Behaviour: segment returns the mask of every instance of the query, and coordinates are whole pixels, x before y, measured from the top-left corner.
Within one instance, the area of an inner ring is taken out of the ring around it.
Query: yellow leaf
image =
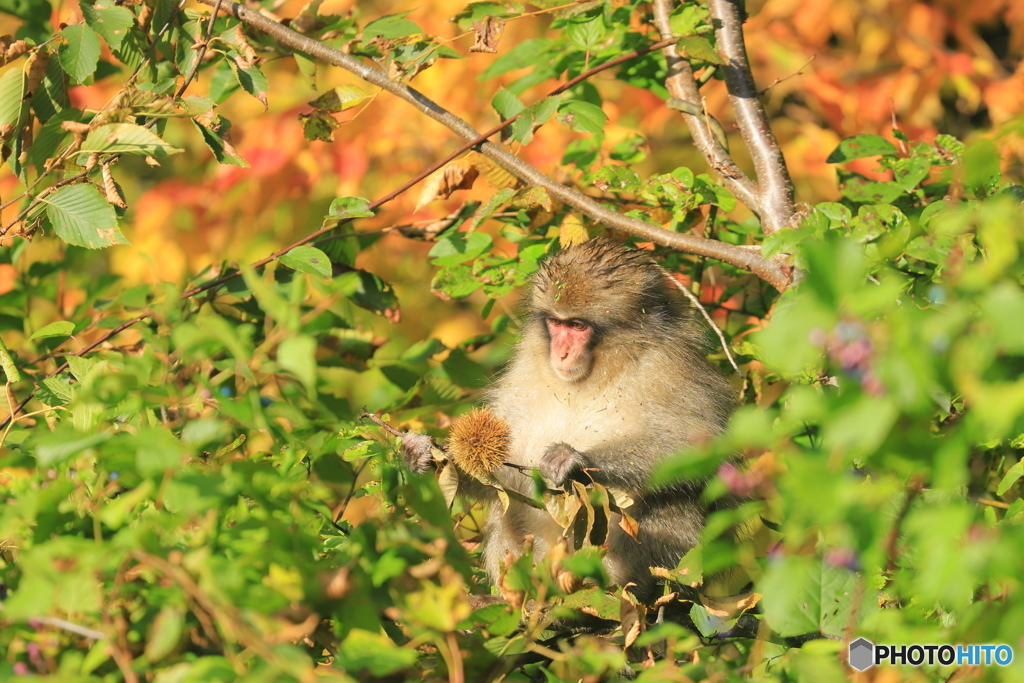
[[[496,164],[486,157],[477,152],[471,152],[466,158],[478,169],[480,173],[490,185],[496,189],[513,188],[518,185],[518,179],[510,173]]]
[[[566,248],[573,245],[583,243],[589,239],[589,234],[579,214],[574,212],[567,215],[563,221],[560,230],[559,242],[562,248]]]

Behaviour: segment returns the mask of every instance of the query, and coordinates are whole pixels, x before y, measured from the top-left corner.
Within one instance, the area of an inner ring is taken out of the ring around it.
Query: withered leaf
[[[572,212],[567,215],[563,221],[560,229],[559,238],[560,245],[564,249],[571,246],[585,242],[589,239],[589,234],[583,223],[582,218],[578,213]]]
[[[309,141],[319,140],[327,142],[333,142],[333,131],[340,127],[340,124],[329,114],[319,110],[315,110],[307,114],[299,114],[298,118],[303,127],[305,139]]]
[[[420,194],[415,210],[419,210],[437,199],[446,199],[454,192],[461,189],[471,189],[480,172],[468,159],[458,159],[451,162],[429,176]]]
[[[472,29],[475,34],[475,43],[469,48],[470,52],[497,53],[496,49],[505,25],[506,21],[500,18],[492,16],[487,16],[477,21],[472,24]]]

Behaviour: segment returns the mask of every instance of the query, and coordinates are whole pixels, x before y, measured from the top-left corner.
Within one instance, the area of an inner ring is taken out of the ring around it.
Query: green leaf
[[[330,113],[339,113],[356,106],[371,96],[360,88],[353,85],[343,85],[331,89],[313,101],[308,104],[315,108]]]
[[[702,37],[696,36],[682,37],[677,44],[677,49],[681,50],[687,59],[701,61],[717,65],[721,65],[725,63],[722,58],[708,40]]]
[[[674,35],[681,36],[688,36],[694,34],[701,22],[706,20],[708,16],[708,12],[706,8],[695,4],[685,3],[676,8],[671,15],[669,23]]]
[[[279,258],[280,262],[292,269],[323,278],[332,278],[332,266],[329,258],[320,250],[312,246],[302,245],[291,250]]]
[[[460,264],[441,269],[431,281],[431,292],[440,298],[446,300],[457,300],[465,298],[480,288],[482,284],[474,275],[472,269],[469,265]]]
[[[405,18],[410,12],[398,13],[400,14],[388,15],[367,24],[363,29],[364,40],[369,40],[377,36],[387,39],[392,39],[424,33],[418,24]]]
[[[80,153],[104,153],[135,154],[149,156],[164,156],[184,151],[180,148],[173,147],[151,131],[139,125],[128,123],[115,123],[100,126],[89,133],[82,145]]]
[[[415,663],[418,656],[416,651],[398,646],[384,635],[360,629],[352,629],[338,649],[335,665],[353,674],[367,669],[373,677],[383,677],[409,667]]]
[[[500,89],[491,100],[491,105],[497,112],[502,120],[506,120],[523,111],[525,107],[516,95],[505,89]]]
[[[317,86],[316,81],[317,69],[315,61],[307,55],[296,50],[293,54],[299,72],[303,82],[306,86],[312,90],[316,90]]]
[[[80,2],[79,6],[87,25],[106,40],[112,50],[120,49],[122,43],[129,30],[135,23],[134,15],[127,9],[122,7],[97,8],[85,2]]]
[[[34,454],[39,466],[46,468],[69,459],[85,450],[103,443],[111,437],[111,433],[101,432],[86,434],[66,428],[43,436],[36,440]]]
[[[603,132],[607,117],[601,108],[588,102],[576,100],[566,103],[560,107],[558,117],[560,122],[572,129],[581,132],[599,134]]]
[[[841,195],[855,202],[869,204],[888,204],[904,194],[904,189],[894,182],[875,182],[862,177],[854,175],[844,179],[841,189]]]
[[[517,44],[510,50],[496,59],[478,76],[479,80],[487,80],[504,74],[514,70],[536,65],[548,58],[548,54],[554,43],[552,39],[542,38],[526,40]]]
[[[185,622],[185,612],[181,607],[168,605],[161,609],[151,624],[146,641],[144,653],[148,661],[152,663],[158,662],[173,652],[181,639]]]
[[[482,232],[463,233],[459,232],[449,232],[441,237],[428,253],[431,258],[431,264],[437,266],[446,266],[459,264],[476,258],[490,249],[493,244],[493,240],[490,235]]]
[[[74,83],[81,83],[94,74],[97,67],[101,50],[101,45],[99,37],[95,31],[86,24],[76,24],[65,27],[60,35],[67,42],[59,48],[59,62]]]
[[[370,203],[367,199],[360,197],[340,197],[332,201],[329,211],[329,215],[334,218],[345,218],[372,217],[375,213],[368,208]]]
[[[835,636],[840,635],[848,624],[854,596],[862,594],[857,589],[858,575],[842,567],[831,567],[818,558],[787,556],[770,564],[762,585],[764,614],[773,631],[784,637],[790,637],[817,632]]]
[[[423,362],[437,354],[447,350],[447,347],[439,340],[435,338],[430,338],[419,342],[408,348],[400,355],[400,360],[411,364]]]
[[[887,140],[877,135],[862,134],[853,136],[842,141],[839,145],[826,159],[827,163],[843,163],[860,158],[880,155],[889,156],[894,156],[897,151],[893,144]]]
[[[1001,496],[1005,493],[1019,480],[1024,476],[1024,459],[1021,459],[1010,468],[997,487],[996,494]]]
[[[565,33],[570,42],[581,50],[592,51],[597,47],[607,32],[604,22],[603,14],[599,13],[591,19],[584,16],[572,17],[565,29]]]
[[[46,205],[46,213],[58,236],[69,244],[94,249],[120,244],[126,245],[130,243],[119,230],[114,209],[104,198],[96,187],[90,184],[79,184],[64,187],[41,199]]]
[[[24,71],[20,68],[10,68],[0,76],[0,125],[9,124],[17,127],[23,116],[26,104],[23,100],[26,82]]]
[[[219,115],[202,123],[192,118],[193,123],[202,135],[203,139],[219,163],[227,165],[234,165],[243,168],[250,168],[249,163],[240,156],[229,140],[232,123],[227,119]]]
[[[248,93],[260,101],[266,109],[268,103],[269,81],[259,68],[246,62],[240,57],[235,57],[227,60],[240,86]]]
[[[67,321],[58,321],[49,324],[38,330],[29,338],[30,340],[61,336],[69,336],[73,333],[75,325],[71,322]]]
[[[313,338],[306,335],[290,336],[280,343],[277,352],[277,360],[282,369],[286,370],[302,382],[311,397],[316,395],[316,374],[317,366],[315,357],[317,344]]]

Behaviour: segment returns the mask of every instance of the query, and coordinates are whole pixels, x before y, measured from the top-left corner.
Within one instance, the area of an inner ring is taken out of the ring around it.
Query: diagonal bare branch
[[[745,17],[744,0],[709,0],[709,10],[714,25],[717,45],[726,62],[722,69],[739,130],[753,161],[757,178],[762,231],[767,235],[787,226],[794,213],[794,190],[782,152],[774,135],[754,81],[747,56],[742,25]]]
[[[545,188],[549,194],[594,220],[606,226],[676,250],[717,259],[752,272],[782,291],[791,284],[789,274],[781,264],[761,258],[759,252],[694,235],[677,233],[663,229],[659,226],[619,214],[606,208],[594,199],[572,188],[564,186],[500,146],[489,142],[480,143],[480,152],[525,182]],[[408,85],[390,79],[382,70],[364,63],[356,58],[296,32],[271,19],[236,3],[221,0],[221,11],[233,16],[275,38],[280,44],[346,70],[400,98],[466,140],[474,140],[481,135],[464,120],[445,109]],[[204,4],[214,7],[219,0],[200,0]]]

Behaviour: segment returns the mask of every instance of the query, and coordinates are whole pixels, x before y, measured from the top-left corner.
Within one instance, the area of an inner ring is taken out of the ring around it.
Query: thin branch
[[[207,50],[209,41],[213,31],[217,14],[221,4],[221,0],[217,0],[206,27],[205,33],[202,37],[201,42],[197,45],[193,46],[196,50],[196,57],[195,61],[178,90],[175,97],[179,98],[183,95],[198,73]]]
[[[699,310],[708,324],[716,334],[720,340],[722,348],[729,362],[739,376],[743,376],[732,354],[723,332],[721,328],[714,322],[696,295],[684,286],[671,274],[663,268],[661,268],[663,274],[688,298],[695,308]]]
[[[699,113],[704,109],[698,83],[695,79],[690,63],[681,57],[673,44],[662,49],[669,70],[665,85],[672,97],[689,104],[688,114],[684,119],[696,146],[710,166],[722,177],[723,185],[756,215],[761,216],[762,211],[756,185],[737,165],[729,153],[711,132],[703,116]],[[674,4],[673,0],[654,0],[654,23],[664,41],[674,37],[669,21]],[[714,70],[708,69],[708,79]]]
[[[760,217],[764,234],[769,235],[787,226],[794,213],[794,190],[783,155],[771,128],[767,114],[759,98],[759,92],[754,82],[747,56],[742,26],[745,17],[744,0],[709,0],[709,10],[713,21],[718,49],[726,61],[722,69],[739,130],[753,161],[759,190]],[[667,0],[657,0],[663,4]]]
[[[550,195],[603,225],[676,250],[717,259],[755,273],[781,291],[790,285],[790,276],[780,263],[763,259],[758,255],[747,250],[737,249],[732,245],[687,234],[671,232],[656,225],[618,214],[577,190],[564,186],[498,145],[485,142],[480,144],[480,152],[528,184],[543,187]],[[389,79],[386,73],[338,50],[298,33],[243,6],[222,0],[222,10],[271,36],[285,46],[344,69],[400,98],[469,142],[477,140],[482,135],[464,120],[443,108],[416,90],[400,82]],[[218,0],[199,0],[204,4],[214,6]]]

